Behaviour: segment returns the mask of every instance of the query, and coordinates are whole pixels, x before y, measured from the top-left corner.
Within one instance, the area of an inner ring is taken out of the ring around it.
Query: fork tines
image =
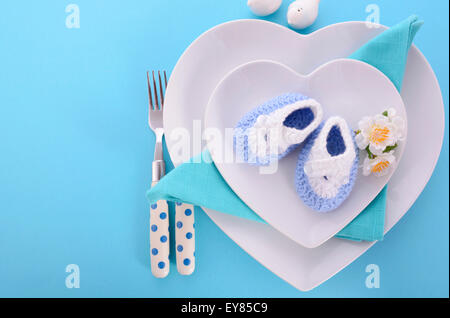
[[[153,85],[151,85],[149,71],[147,71],[147,78],[149,98],[149,104],[150,110],[162,110],[164,103],[164,98],[165,90],[167,86],[167,80],[166,71],[163,71],[164,85],[163,85],[161,73],[162,72],[158,71],[158,81],[157,81],[155,77],[155,71],[152,71],[152,81]],[[159,94],[158,90],[157,85],[159,88]]]

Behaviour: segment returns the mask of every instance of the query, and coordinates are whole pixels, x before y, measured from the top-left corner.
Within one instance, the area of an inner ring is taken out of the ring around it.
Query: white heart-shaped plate
[[[305,75],[330,60],[347,57],[371,39],[388,28],[384,26],[371,27],[365,22],[354,21],[330,25],[307,35],[301,35],[283,26],[262,20],[236,20],[219,25],[205,32],[188,47],[177,63],[171,74],[165,98],[164,125],[167,146],[173,163],[178,166],[188,157],[198,154],[202,149],[192,137],[190,152],[186,155],[181,154],[178,147],[180,130],[186,131],[192,136],[198,135],[198,122],[202,120],[207,104],[214,89],[224,76],[238,66],[252,61],[264,59],[277,61]],[[404,215],[421,193],[432,174],[440,153],[444,136],[445,116],[443,101],[438,81],[431,67],[421,52],[413,45],[409,53],[401,94],[408,113],[408,140],[401,163],[389,183],[386,208],[385,233],[389,231]],[[332,238],[317,248],[309,249],[297,244],[269,225],[203,208],[210,218],[237,244],[264,266],[299,290],[309,290],[324,282],[355,260],[372,246],[374,242],[358,242]]]
[[[306,206],[297,195],[294,182],[299,150],[294,151],[270,168],[263,168],[236,161],[233,152],[233,139],[224,137],[227,130],[231,131],[245,114],[272,98],[287,93],[301,93],[317,100],[322,106],[325,118],[337,115],[343,117],[352,129],[356,130],[362,117],[379,114],[391,107],[396,109],[398,115],[406,119],[406,114],[402,98],[393,84],[383,73],[366,63],[350,59],[338,59],[324,64],[308,75],[302,75],[278,62],[268,61],[257,61],[248,63],[233,70],[221,81],[212,94],[205,113],[204,121],[206,134],[210,130],[218,137],[209,139],[208,146],[216,167],[233,190],[248,206],[273,227],[301,245],[310,248],[319,246],[337,233],[362,211],[377,195],[388,182],[394,171],[383,177],[370,176],[365,177],[359,174],[352,192],[346,201],[336,209],[328,213],[319,213]],[[403,151],[405,142],[402,141],[395,153],[399,162]]]

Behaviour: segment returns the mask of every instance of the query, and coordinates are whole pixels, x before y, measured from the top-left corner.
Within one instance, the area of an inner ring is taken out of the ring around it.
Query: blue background
[[[193,276],[183,277],[177,273],[173,263],[170,275],[162,281],[152,277],[149,266],[148,207],[144,194],[150,183],[153,137],[147,126],[147,96],[145,74],[146,69],[172,69],[187,46],[204,31],[220,23],[240,18],[255,18],[246,6],[246,0],[153,0],[149,1],[73,0],[80,8],[81,29],[67,29],[65,8],[71,1],[9,1],[0,2],[0,207],[0,297],[449,297],[449,178],[448,125],[441,156],[430,182],[409,212],[382,241],[337,275],[311,292],[301,293],[274,275],[249,256],[219,230],[205,214],[197,209],[197,269]],[[415,41],[434,69],[441,85],[448,117],[448,34],[448,1],[393,0],[322,0],[318,20],[307,32],[338,22],[367,19],[366,6],[373,2],[381,7],[381,24],[392,25],[414,13],[426,20]],[[379,264],[381,272],[381,289],[365,288],[365,266],[372,263]],[[66,266],[72,263],[79,264],[81,273],[81,289],[66,289]],[[285,12],[290,1],[285,0],[282,9],[266,19],[285,25]]]

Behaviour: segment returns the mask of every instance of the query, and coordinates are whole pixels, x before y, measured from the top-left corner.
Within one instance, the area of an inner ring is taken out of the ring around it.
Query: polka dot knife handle
[[[158,278],[165,278],[169,273],[169,228],[168,205],[166,201],[162,200],[150,205],[150,243],[151,265],[151,270],[153,275]]]
[[[193,205],[177,202],[175,205],[176,212],[175,219],[176,232],[175,236],[176,240],[176,259],[178,272],[183,275],[189,275],[193,273],[195,268],[195,238],[194,209]]]

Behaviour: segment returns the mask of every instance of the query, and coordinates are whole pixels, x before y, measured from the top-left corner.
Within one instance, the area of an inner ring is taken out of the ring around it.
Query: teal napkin
[[[209,153],[206,149],[198,156],[172,170],[156,185],[147,191],[147,198],[151,203],[161,199],[172,201],[180,201],[226,213],[248,219],[266,223],[254,212],[236,195],[223,178],[213,163]],[[408,52],[416,33],[423,23],[417,16],[412,16],[404,21],[380,34],[351,55],[350,58],[363,61],[377,68],[390,78],[399,91],[401,88]],[[340,238],[361,241],[374,241],[383,239],[387,186],[378,195],[356,218],[336,235]]]
[[[412,15],[407,19],[385,31],[367,43],[349,57],[351,58],[365,62],[375,67],[385,74],[393,83],[400,92],[407,60],[409,49],[417,32],[424,23],[416,15]],[[335,236],[337,237],[359,241],[363,240],[368,241],[382,240],[384,233],[385,209],[386,205],[387,185],[370,204],[350,223]]]

